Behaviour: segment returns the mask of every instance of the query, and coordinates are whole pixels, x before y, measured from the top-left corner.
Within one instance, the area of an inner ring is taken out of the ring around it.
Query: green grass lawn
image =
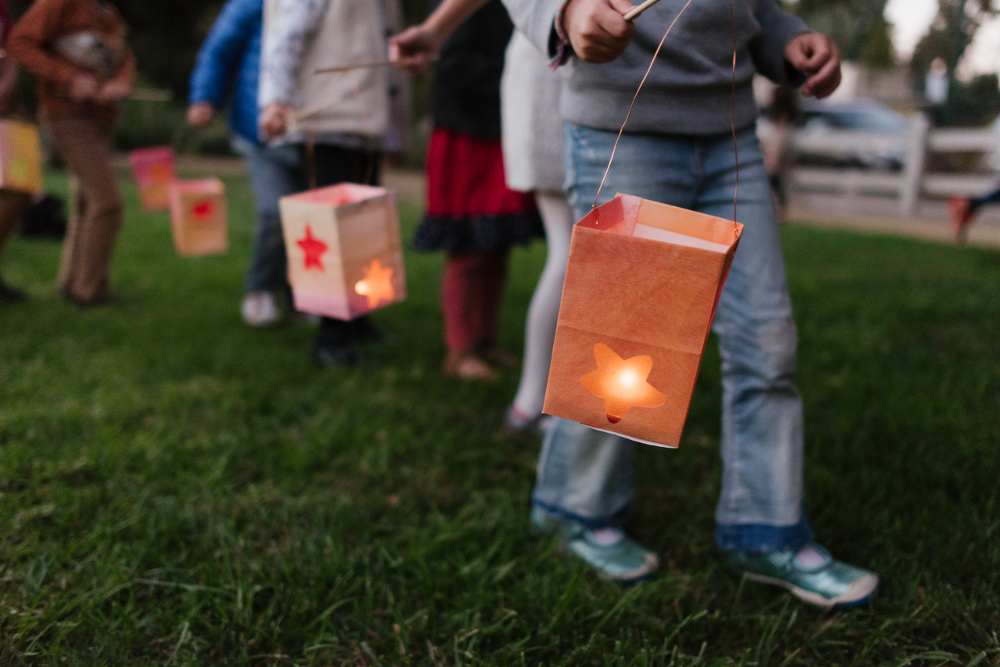
[[[393,338],[355,371],[316,372],[306,356],[313,332],[305,323],[268,331],[249,331],[239,321],[238,304],[253,222],[247,185],[231,181],[233,250],[226,258],[182,259],[174,255],[165,216],[139,214],[129,185],[129,214],[113,275],[122,302],[112,309],[80,312],[55,297],[56,244],[15,240],[3,257],[8,281],[31,289],[32,303],[0,311],[0,664],[170,665],[1000,665],[1000,253],[789,226],[784,234],[800,328],[800,381],[808,408],[807,497],[817,535],[843,558],[873,567],[885,577],[882,592],[872,609],[830,616],[733,576],[716,560],[711,537],[718,484],[719,371],[714,346],[707,357],[682,449],[640,448],[635,533],[663,554],[664,572],[648,584],[626,590],[595,579],[528,532],[526,518],[538,442],[501,438],[496,428],[517,381],[513,374],[495,386],[468,386],[440,378],[439,256],[409,256],[410,300],[376,318]],[[515,255],[503,334],[504,343],[517,350],[527,303],[545,253],[540,245]],[[417,206],[402,207],[408,234],[417,220]]]

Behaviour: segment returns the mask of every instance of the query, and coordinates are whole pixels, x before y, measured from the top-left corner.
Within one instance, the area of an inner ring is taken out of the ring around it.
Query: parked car
[[[808,100],[803,102],[797,124],[795,164],[818,167],[897,171],[901,170],[905,161],[906,136],[909,128],[909,122],[906,117],[873,100],[859,100],[833,103]],[[862,136],[870,135],[879,139],[870,143],[851,141],[837,141],[837,134],[843,131]],[[766,115],[761,121],[762,132],[766,132]]]

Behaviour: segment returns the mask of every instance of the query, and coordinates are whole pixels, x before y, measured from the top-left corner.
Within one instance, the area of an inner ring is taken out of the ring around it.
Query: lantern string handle
[[[737,222],[737,211],[738,199],[741,183],[741,169],[739,145],[736,124],[737,63],[737,36],[738,32],[737,11],[737,0],[733,0],[731,6],[731,37],[732,57],[730,111],[730,120],[735,171],[735,177],[733,194],[732,217],[733,222]]]
[[[313,190],[317,188],[317,170],[316,159],[315,138],[313,134],[309,132],[305,145],[307,174],[309,190]]]
[[[687,0],[670,22],[656,48],[648,66],[643,75],[629,105],[624,119],[619,129],[610,154],[609,160],[595,195],[592,208],[597,208],[604,190],[622,138],[625,130],[631,118],[640,95],[670,35],[679,21],[692,5],[695,0]],[[736,83],[737,50],[736,46],[737,24],[736,0],[732,2],[732,88],[731,111],[730,115],[736,173],[736,182],[734,190],[733,209],[733,220],[735,221],[741,169],[739,159],[738,141],[735,123],[736,119],[736,105],[735,101]]]

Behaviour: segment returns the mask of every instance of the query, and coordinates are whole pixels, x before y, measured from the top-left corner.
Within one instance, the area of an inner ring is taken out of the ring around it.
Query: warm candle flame
[[[597,368],[582,378],[581,382],[587,390],[596,397],[604,400],[607,420],[613,424],[619,423],[632,408],[655,408],[665,404],[667,398],[647,381],[653,366],[652,356],[644,355],[624,359],[603,343],[597,343],[593,349]]]
[[[369,309],[373,309],[382,303],[391,303],[395,298],[396,294],[393,282],[394,270],[390,267],[385,266],[376,258],[365,270],[364,278],[355,284],[355,291],[357,295],[367,297]]]

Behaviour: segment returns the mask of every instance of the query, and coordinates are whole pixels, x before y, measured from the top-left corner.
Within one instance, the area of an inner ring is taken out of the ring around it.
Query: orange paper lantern
[[[394,195],[381,188],[351,184],[342,184],[282,198],[281,203],[282,224],[289,264],[288,273],[296,307],[298,311],[345,320],[350,320],[405,299],[406,293],[405,270],[398,218]]]
[[[0,189],[37,195],[42,193],[43,183],[41,145],[37,127],[31,124],[14,121],[4,120],[0,122]]]
[[[170,188],[170,206],[173,237],[176,250],[181,256],[200,256],[224,254],[228,248],[227,207],[224,184],[216,178],[190,181],[175,181]]]
[[[593,210],[574,227],[545,402],[544,412],[648,444],[677,448],[681,439],[701,359],[722,289],[742,232],[741,224],[627,195],[619,195],[609,203]]]
[[[140,199],[144,209],[151,212],[164,211],[170,210],[170,186],[176,180],[175,165],[175,156],[173,150],[168,147],[155,147],[135,151],[130,154],[130,164],[139,189]]]

